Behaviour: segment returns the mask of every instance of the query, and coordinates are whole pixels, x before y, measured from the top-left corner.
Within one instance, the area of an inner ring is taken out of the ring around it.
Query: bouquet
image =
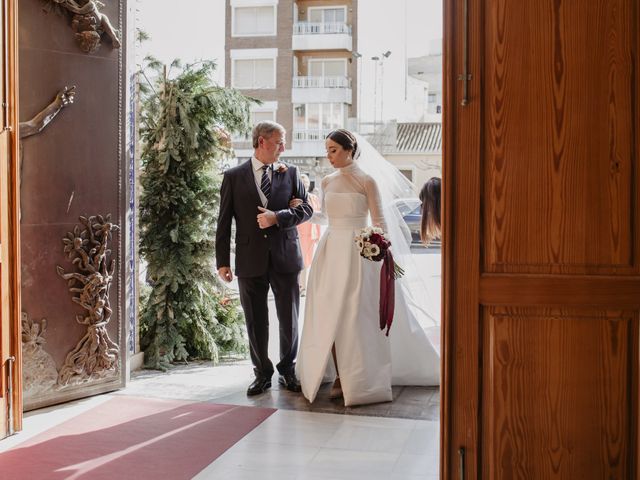
[[[395,287],[394,282],[404,274],[404,270],[398,265],[394,261],[392,254],[390,250],[391,242],[385,238],[383,230],[377,227],[364,227],[355,238],[355,242],[361,256],[372,261],[382,261],[380,288],[380,314],[379,325],[381,330],[386,329],[386,335],[388,336],[393,319],[395,303]]]
[[[391,254],[390,249],[391,243],[384,235],[384,231],[378,227],[364,227],[355,238],[356,245],[361,256],[372,261],[382,261]],[[404,275],[404,271],[399,265],[394,262],[393,267],[393,275],[394,279],[400,278]]]

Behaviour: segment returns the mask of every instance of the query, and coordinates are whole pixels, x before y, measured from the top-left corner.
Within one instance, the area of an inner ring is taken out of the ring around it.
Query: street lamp
[[[374,56],[370,58],[375,62],[374,87],[374,130],[377,123],[377,94],[378,72],[378,65],[380,65],[381,69],[381,118],[380,119],[382,123],[384,120],[383,112],[384,104],[384,61],[390,56],[392,52],[388,50],[379,56]]]
[[[370,57],[374,62],[375,69],[374,78],[374,110],[373,114],[374,120],[373,118],[374,130],[375,130],[377,122],[377,93],[378,73],[377,68],[380,57],[376,56]]]
[[[362,83],[361,66],[361,62],[362,54],[356,51],[355,50],[352,54],[356,61],[356,74],[358,78],[357,85],[357,107],[356,111],[357,121],[357,126],[358,132],[360,132],[361,112],[361,87]]]
[[[388,49],[383,55],[382,53],[382,57],[380,61],[381,67],[381,122],[384,122],[384,114],[383,116],[384,108],[384,89],[383,91],[384,83],[384,60],[388,58],[391,54],[392,52]]]

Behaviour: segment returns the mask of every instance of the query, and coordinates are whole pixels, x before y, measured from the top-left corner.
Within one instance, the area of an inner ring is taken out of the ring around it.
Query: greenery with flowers
[[[234,90],[218,86],[211,79],[216,64],[207,62],[182,67],[177,60],[168,68],[150,57],[140,73],[139,85],[141,100],[139,131],[142,146],[140,184],[142,190],[139,203],[140,254],[147,267],[147,292],[142,296],[140,309],[141,341],[147,367],[164,369],[172,362],[199,359],[218,361],[221,356],[236,354],[246,355],[247,345],[243,319],[237,299],[231,298],[216,276],[214,262],[214,242],[222,164],[231,157],[230,133],[247,134],[249,129],[249,107],[256,101]]]

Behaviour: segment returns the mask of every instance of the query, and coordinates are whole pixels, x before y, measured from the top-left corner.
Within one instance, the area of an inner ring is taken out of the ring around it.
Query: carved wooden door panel
[[[442,479],[638,479],[638,383],[640,287],[640,168],[638,164],[640,8],[638,0],[452,0],[445,3],[445,69],[448,94],[445,113],[444,344]]]
[[[0,85],[2,112],[0,123],[0,439],[21,429],[22,410],[21,399],[20,338],[19,321],[20,317],[19,240],[18,215],[19,191],[17,174],[18,168],[18,148],[16,72],[16,19],[15,4],[14,0],[2,0],[1,4],[2,70]]]

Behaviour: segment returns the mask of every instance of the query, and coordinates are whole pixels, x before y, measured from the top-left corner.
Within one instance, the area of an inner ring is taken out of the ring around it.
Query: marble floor
[[[134,372],[127,388],[120,391],[25,413],[23,432],[0,442],[0,453],[115,396],[127,395],[274,408],[279,410],[200,473],[196,479],[323,479],[350,480],[364,478],[375,480],[379,479],[436,480],[438,476],[439,454],[439,389],[422,387],[394,387],[394,402],[348,408],[338,401],[328,399],[328,384],[324,385],[316,401],[312,406],[301,395],[279,389],[275,375],[273,388],[261,395],[247,398],[245,390],[252,377],[252,368],[248,361],[241,360],[214,366],[203,361],[176,367],[167,373],[145,370]]]
[[[231,479],[326,480],[384,479],[391,480],[407,479],[436,480],[438,476],[439,423],[434,421],[413,420],[279,410],[194,478],[200,480]]]
[[[13,448],[31,437],[98,405],[116,395],[130,395],[278,408],[276,412],[197,475],[198,480],[223,478],[227,480],[253,479],[304,480],[352,480],[365,478],[374,479],[438,480],[439,456],[439,392],[437,388],[394,388],[394,402],[376,405],[347,408],[321,394],[313,407],[298,394],[279,389],[276,382],[270,391],[255,397],[246,397],[245,389],[251,378],[251,365],[241,360],[214,366],[204,362],[176,367],[167,374],[151,371],[134,372],[128,387],[120,391],[25,413],[23,432],[0,442],[0,452]]]
[[[352,480],[365,478],[373,480],[438,480],[439,450],[439,421],[432,421],[335,414],[288,410],[278,410],[271,416],[193,478],[199,480],[212,479],[238,480],[242,479],[315,480]],[[101,404],[114,395],[108,394],[30,412],[25,415],[24,431],[0,442],[0,452],[9,450],[37,434]],[[20,479],[19,471],[15,473],[14,479]],[[129,394],[125,391],[118,394]]]

